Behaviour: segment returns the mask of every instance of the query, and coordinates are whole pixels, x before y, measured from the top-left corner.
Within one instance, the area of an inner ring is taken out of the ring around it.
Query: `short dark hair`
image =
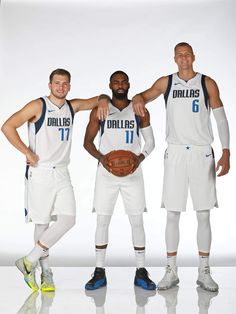
[[[185,42],[181,42],[179,43],[174,47],[174,51],[176,52],[176,49],[179,47],[188,46],[192,51],[193,54],[193,50],[192,47],[189,43]]]
[[[64,69],[58,68],[59,69],[55,69],[54,72],[53,70],[49,77],[50,84],[52,82],[54,75],[60,75],[67,76],[69,80],[70,83],[71,79],[71,75],[70,72]]]
[[[110,83],[111,81],[115,75],[120,74],[124,75],[124,77],[125,75],[127,79],[129,82],[129,77],[128,76],[124,71],[118,70],[114,72],[110,77]]]

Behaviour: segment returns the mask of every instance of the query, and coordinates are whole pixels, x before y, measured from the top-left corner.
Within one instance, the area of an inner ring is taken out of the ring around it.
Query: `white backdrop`
[[[235,17],[236,5],[234,0],[182,1],[138,0],[124,0],[32,1],[21,1],[3,0],[1,6],[1,124],[13,113],[29,101],[47,93],[48,74],[54,69],[60,67],[68,69],[72,75],[72,89],[68,98],[86,98],[102,93],[109,93],[108,84],[110,74],[119,69],[126,71],[130,77],[131,86],[130,96],[147,88],[160,76],[169,74],[177,70],[173,60],[173,47],[177,42],[186,41],[193,45],[196,56],[195,69],[210,76],[216,80],[219,86],[231,129],[232,168],[230,174],[225,177],[217,179],[217,185],[220,208],[212,210],[212,225],[213,237],[211,261],[213,265],[236,265],[236,249],[234,189],[235,180],[234,153],[236,145],[235,136],[235,107],[233,95],[236,67],[235,54],[236,22]],[[70,170],[77,201],[77,224],[51,251],[51,258],[53,265],[94,265],[94,235],[97,216],[91,213],[94,182],[97,162],[82,147],[84,133],[89,113],[84,112],[77,115],[75,122]],[[0,133],[0,186],[0,265],[12,265],[16,258],[28,252],[33,244],[33,224],[24,224],[24,178],[25,158],[8,144],[7,140]],[[147,244],[147,264],[154,266],[165,265],[165,243],[164,236],[166,211],[160,208],[163,168],[163,155],[165,147],[165,113],[163,97],[148,105],[156,138],[156,150],[143,164],[145,178],[148,212],[145,216],[145,221]],[[107,264],[116,266],[127,265],[134,265],[134,260],[129,223],[119,199],[110,228],[110,242],[107,257]],[[196,218],[189,200],[187,212],[181,216],[181,233],[179,251],[179,265],[197,265],[196,226]],[[213,121],[215,136],[214,148],[218,159],[221,152],[216,129]],[[20,129],[21,136],[27,141],[26,126]]]

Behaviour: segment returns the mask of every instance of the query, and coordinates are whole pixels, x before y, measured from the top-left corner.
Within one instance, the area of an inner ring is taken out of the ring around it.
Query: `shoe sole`
[[[46,292],[53,292],[57,289],[55,288],[51,288],[53,287],[49,288],[42,288],[41,286],[40,290]]]
[[[167,290],[175,286],[179,283],[179,279],[178,279],[174,281],[173,281],[171,285],[169,286],[161,287],[157,285],[157,289],[160,290]]]
[[[208,287],[204,285],[204,283],[198,280],[196,281],[197,285],[198,285],[203,289],[207,291],[214,292],[218,292],[219,288],[208,288]]]

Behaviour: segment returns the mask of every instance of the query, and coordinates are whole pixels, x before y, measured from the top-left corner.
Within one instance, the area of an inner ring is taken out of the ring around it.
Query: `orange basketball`
[[[114,150],[107,154],[106,157],[112,174],[121,177],[126,176],[131,173],[132,173],[134,166],[135,161],[133,153],[131,151],[121,150]]]

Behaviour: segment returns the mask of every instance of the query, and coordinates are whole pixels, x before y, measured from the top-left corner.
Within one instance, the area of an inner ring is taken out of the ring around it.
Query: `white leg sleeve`
[[[180,212],[172,211],[167,211],[167,219],[165,235],[167,252],[171,253],[172,252],[177,252],[178,248],[179,240],[179,226]]]
[[[198,211],[196,212],[198,223],[197,234],[197,238],[198,250],[201,252],[208,253],[210,252],[211,242],[211,234],[210,215],[210,210],[201,210],[203,211]]]
[[[35,224],[34,235],[34,241],[36,245],[38,241],[44,232],[48,229],[49,225],[50,224]],[[49,253],[49,250],[47,250],[42,257],[44,258],[48,257]]]
[[[43,233],[48,229],[49,225],[50,224],[35,224],[34,235],[34,240],[35,244],[37,243]]]
[[[67,215],[58,215],[57,217],[57,221],[52,224],[42,235],[39,240],[41,244],[45,246],[48,248],[52,247],[63,235],[75,225],[75,216]]]
[[[145,247],[145,234],[143,222],[143,215],[141,214],[139,215],[128,215],[132,231],[132,236],[133,246],[136,247]]]
[[[111,216],[109,215],[98,215],[97,218],[97,226],[95,236],[95,244],[98,245],[103,245],[108,244],[108,233],[109,225],[111,220]]]

